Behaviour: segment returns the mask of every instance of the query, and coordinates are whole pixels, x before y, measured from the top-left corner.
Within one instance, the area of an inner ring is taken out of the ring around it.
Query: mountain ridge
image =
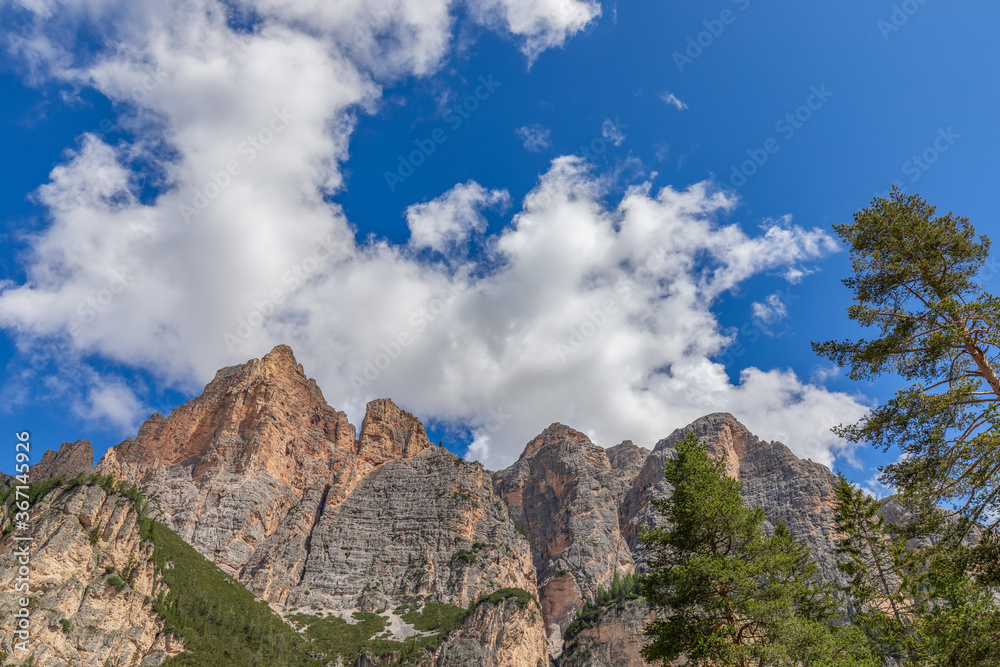
[[[494,643],[483,650],[501,665],[509,656],[534,656],[542,645],[545,662],[567,666],[588,664],[639,667],[642,627],[650,614],[642,601],[630,604],[626,616],[605,615],[567,644],[564,633],[579,611],[615,578],[644,568],[644,550],[638,538],[644,527],[663,524],[651,501],[671,493],[660,472],[676,441],[690,431],[706,442],[711,455],[724,460],[726,473],[742,482],[746,501],[762,506],[770,522],[782,520],[810,547],[828,577],[838,576],[832,561],[832,473],[820,464],[797,458],[785,444],[760,440],[730,413],[711,413],[675,430],[649,450],[627,440],[605,449],[574,428],[555,422],[529,441],[514,464],[495,473],[431,444],[419,419],[387,399],[371,400],[359,428],[330,405],[289,348],[282,344],[263,357],[219,370],[202,394],[164,416],[154,412],[134,436],[109,449],[92,470],[135,484],[150,499],[153,515],[249,591],[286,615],[317,609],[333,614],[378,613],[436,604],[464,608],[500,589],[521,590],[539,601],[539,623],[521,614],[517,646],[495,632],[498,616],[478,616],[481,626],[466,627],[465,649],[424,656],[437,666],[474,654],[468,636]],[[78,440],[46,454],[31,473],[84,472],[88,445]]]

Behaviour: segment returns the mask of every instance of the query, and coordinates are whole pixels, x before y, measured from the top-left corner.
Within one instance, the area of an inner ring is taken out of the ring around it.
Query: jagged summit
[[[769,521],[781,520],[809,545],[827,576],[837,577],[832,561],[834,475],[824,466],[797,458],[782,443],[762,441],[729,412],[704,415],[660,440],[652,451],[627,440],[606,449],[593,443],[587,434],[555,421],[527,443],[518,461],[495,474],[432,445],[420,420],[387,398],[370,401],[358,429],[329,404],[287,345],[279,345],[261,358],[220,369],[201,394],[166,415],[152,414],[134,436],[107,451],[96,468],[137,484],[161,520],[198,551],[257,596],[288,610],[314,607],[335,612],[392,610],[418,599],[465,608],[484,595],[507,587],[538,597],[542,613],[538,621],[518,618],[510,655],[532,655],[502,664],[535,664],[543,647],[565,667],[587,664],[640,667],[640,637],[647,613],[640,606],[606,619],[567,646],[563,638],[579,609],[620,576],[644,568],[645,556],[639,536],[643,528],[663,521],[652,502],[673,493],[661,474],[679,439],[692,432],[707,443],[710,454],[725,461],[726,473],[742,482],[744,499],[763,508]],[[32,471],[34,477],[72,475],[91,466],[92,448],[84,440],[47,453]],[[496,618],[469,629],[476,637],[503,620]],[[499,653],[502,642],[496,636],[484,644]]]
[[[89,473],[93,468],[93,447],[89,441],[81,439],[76,441],[63,443],[57,453],[54,449],[46,451],[38,463],[30,467],[29,478],[32,483],[39,482],[61,476],[72,478],[81,473]]]
[[[566,441],[581,446],[593,447],[594,445],[585,434],[558,422],[554,422],[528,443],[519,458],[521,460],[534,456],[538,451],[547,446]]]

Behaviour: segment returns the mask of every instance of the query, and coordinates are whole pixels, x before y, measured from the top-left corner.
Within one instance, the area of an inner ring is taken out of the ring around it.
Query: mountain
[[[33,483],[45,481],[57,477],[63,477],[70,479],[82,473],[89,474],[93,468],[93,449],[91,443],[85,439],[63,443],[58,451],[49,450],[44,453],[42,458],[38,463],[31,466],[29,470],[29,481]]]
[[[0,543],[0,587],[7,595],[0,595],[0,615],[4,638],[0,656],[25,659],[28,655],[13,650],[20,597],[32,593],[30,638],[36,665],[136,664],[157,665],[183,649],[183,643],[164,632],[164,620],[153,610],[149,600],[164,588],[152,562],[153,546],[140,536],[138,514],[132,502],[97,485],[56,488],[42,498],[32,498],[32,540],[29,546],[30,572],[25,578],[18,573],[23,557],[10,529],[12,516],[5,512],[2,523],[4,531]],[[16,586],[24,578],[31,588],[18,594]]]
[[[263,358],[220,370],[201,395],[164,416],[151,415],[135,436],[109,449],[92,471],[89,442],[67,443],[31,468],[42,510],[32,528],[55,557],[61,544],[80,545],[78,569],[53,569],[37,603],[44,610],[48,630],[37,636],[36,664],[97,664],[130,650],[151,666],[184,649],[166,664],[226,664],[229,648],[240,645],[246,664],[412,665],[592,666],[637,667],[649,610],[635,595],[594,605],[601,590],[645,567],[640,530],[661,520],[649,501],[670,495],[660,469],[684,434],[693,431],[742,483],[744,498],[763,507],[770,522],[782,520],[812,549],[828,576],[837,577],[832,558],[833,474],[823,466],[796,458],[782,443],[761,441],[728,413],[710,414],[667,436],[650,451],[627,441],[605,449],[569,426],[554,423],[527,444],[517,462],[495,473],[431,444],[419,420],[386,398],[369,403],[359,429],[329,404],[287,346],[278,346]],[[106,599],[105,550],[83,549],[97,521],[74,512],[80,494],[97,496],[103,490],[108,512],[143,517],[119,539],[138,550],[114,571],[129,570],[128,587],[152,597],[152,604],[131,607],[147,629],[139,638],[128,634],[127,617],[113,615],[99,628],[69,612]],[[12,556],[11,520],[5,515],[0,543],[0,564]],[[103,639],[69,641],[78,626]],[[14,599],[0,591],[0,609],[13,608]],[[131,580],[136,567],[151,572],[144,580]],[[233,615],[257,620],[232,626]],[[80,599],[63,605],[70,589]]]

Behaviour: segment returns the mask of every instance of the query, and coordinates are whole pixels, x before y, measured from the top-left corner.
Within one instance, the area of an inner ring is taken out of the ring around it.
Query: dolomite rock
[[[93,449],[91,443],[85,439],[63,443],[58,451],[48,450],[44,453],[41,460],[29,468],[29,479],[32,484],[61,476],[71,479],[82,473],[88,474],[93,471]]]
[[[30,654],[14,650],[12,644],[18,599],[24,594],[15,591],[16,563],[14,533],[0,537],[0,648],[19,666],[34,654],[36,665],[57,667],[117,664],[156,666],[182,650],[181,642],[163,633],[163,623],[144,599],[156,596],[157,584],[151,546],[140,539],[137,516],[130,500],[107,494],[98,486],[79,486],[69,490],[54,489],[34,507],[31,518],[30,571],[31,594],[37,597],[31,615]],[[120,577],[129,584],[120,591],[110,584],[113,577]],[[1,525],[6,526],[12,519],[4,513]]]
[[[533,600],[524,608],[516,598],[507,598],[499,602],[484,602],[478,605],[459,628],[452,632],[439,650],[435,667],[548,667],[549,661],[544,628],[540,611]]]
[[[616,572],[624,574],[633,571],[634,564],[630,550],[619,529],[617,494],[623,491],[623,479],[635,465],[635,452],[625,442],[614,454],[622,469],[613,468],[607,452],[591,443],[585,435],[561,424],[553,424],[528,444],[519,460],[512,466],[494,475],[494,487],[509,507],[511,515],[529,537],[539,584],[539,594],[545,619],[550,651],[554,658],[561,652],[563,633],[585,601],[594,599],[600,586],[609,586]]]
[[[745,501],[763,507],[771,531],[774,521],[781,520],[813,551],[826,578],[838,579],[833,546],[834,476],[825,466],[798,458],[782,443],[761,441],[729,413],[716,413],[701,418],[658,442],[652,453],[627,441],[606,450],[596,447],[582,433],[555,423],[528,444],[519,460],[511,467],[494,474],[494,487],[508,505],[513,519],[529,534],[551,655],[562,665],[641,667],[642,630],[650,617],[642,602],[630,602],[623,613],[606,615],[563,647],[563,633],[585,600],[593,600],[599,586],[608,587],[615,573],[632,572],[644,566],[644,550],[638,535],[644,526],[663,526],[663,519],[650,501],[669,496],[672,490],[661,475],[664,462],[675,455],[674,444],[690,431],[707,442],[711,456],[724,459],[727,474],[741,481]]]
[[[640,599],[625,602],[620,610],[610,610],[604,614],[594,626],[585,629],[568,641],[559,667],[646,667],[650,665],[641,657],[641,651],[647,640],[643,633],[646,626],[653,618],[646,602]]]
[[[155,413],[140,429],[138,435],[109,450],[96,468],[136,482],[158,509],[164,521],[186,541],[230,574],[238,574],[268,537],[280,528],[290,509],[309,493],[327,487],[355,458],[355,433],[345,414],[329,408],[314,381],[307,378],[287,346],[279,346],[262,359],[220,370],[201,396],[175,409],[167,418]]]
[[[526,539],[518,533],[504,505],[492,492],[490,476],[479,464],[466,462],[443,448],[429,447],[414,457],[389,461],[364,478],[339,505],[326,504],[314,528],[301,582],[288,596],[287,604],[317,604],[332,609],[358,607],[376,591],[381,601],[371,606],[386,608],[405,595],[419,595],[440,602],[467,606],[481,594],[502,587],[518,587],[535,594],[535,576]],[[272,549],[265,549],[261,570],[272,573],[282,558],[279,534]],[[251,577],[250,588],[258,587]]]
[[[727,475],[740,481],[743,487],[742,495],[746,503],[763,507],[767,519],[766,530],[773,530],[773,522],[779,520],[787,524],[797,538],[805,542],[817,560],[825,577],[837,581],[841,576],[836,567],[834,552],[834,491],[835,475],[823,465],[798,458],[783,443],[762,441],[729,413],[715,413],[703,417],[658,442],[622,503],[622,529],[639,564],[643,559],[643,548],[638,538],[641,527],[663,525],[663,519],[649,501],[654,498],[668,497],[672,490],[661,475],[664,462],[675,455],[674,444],[688,433],[692,433],[707,442],[710,455],[724,459]]]
[[[328,406],[315,382],[307,378],[288,346],[279,346],[263,358],[220,370],[201,396],[174,410],[168,418],[153,414],[135,438],[110,449],[97,468],[136,482],[150,499],[160,518],[188,543],[259,596],[280,604],[321,604],[331,610],[388,604],[400,595],[424,594],[438,601],[466,605],[482,593],[510,586],[536,593],[534,571],[526,541],[517,532],[504,504],[493,495],[488,473],[431,444],[420,421],[385,398],[370,402],[357,437],[345,414]]]

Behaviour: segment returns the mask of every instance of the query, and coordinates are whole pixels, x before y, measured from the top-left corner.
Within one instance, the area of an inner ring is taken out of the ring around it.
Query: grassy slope
[[[154,560],[169,592],[151,601],[153,608],[164,620],[167,631],[182,639],[187,650],[164,663],[164,667],[219,667],[224,665],[286,667],[322,665],[340,655],[346,665],[352,665],[363,654],[396,656],[396,665],[416,665],[429,656],[478,604],[515,597],[523,607],[535,598],[522,589],[504,589],[481,597],[467,609],[452,605],[418,601],[397,609],[404,621],[413,625],[419,631],[431,634],[396,643],[384,637],[388,617],[356,612],[353,625],[338,617],[323,617],[301,614],[290,619],[305,632],[298,633],[238,583],[201,555],[166,526],[145,516],[145,503],[135,486],[115,482],[110,476],[91,476],[85,479],[82,475],[72,480],[57,479],[33,485],[29,491],[32,506],[57,487],[68,489],[83,484],[96,484],[133,502],[139,513],[141,536],[154,544]],[[0,505],[10,503],[13,511],[13,492],[0,491]]]

